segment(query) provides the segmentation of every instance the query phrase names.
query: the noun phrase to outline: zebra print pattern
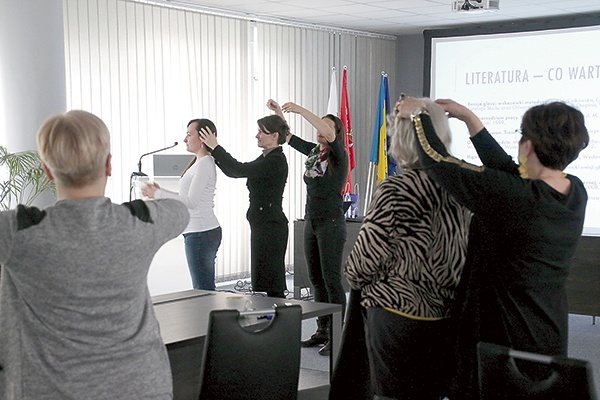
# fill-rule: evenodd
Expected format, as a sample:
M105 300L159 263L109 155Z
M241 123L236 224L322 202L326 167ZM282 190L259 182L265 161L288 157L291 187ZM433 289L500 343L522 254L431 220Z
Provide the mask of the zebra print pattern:
M352 288L361 290L362 296L361 304L365 307L384 307L408 317L425 320L439 319L446 317L466 259L469 226L472 214L449 194L432 181L422 170L410 170L401 175L387 178L378 186L354 247L346 262L345 273Z

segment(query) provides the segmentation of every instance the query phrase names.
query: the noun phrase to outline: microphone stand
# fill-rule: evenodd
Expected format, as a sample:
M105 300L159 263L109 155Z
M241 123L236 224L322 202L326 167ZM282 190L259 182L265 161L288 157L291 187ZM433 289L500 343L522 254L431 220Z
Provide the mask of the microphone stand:
M149 155L167 150L172 148L178 145L178 142L174 142L174 144L170 146L143 154L140 157L138 163L138 171L131 172L130 180L129 201L133 200L132 199L132 195L134 187L134 178L139 180L139 177L145 177L149 176L142 171L142 158Z

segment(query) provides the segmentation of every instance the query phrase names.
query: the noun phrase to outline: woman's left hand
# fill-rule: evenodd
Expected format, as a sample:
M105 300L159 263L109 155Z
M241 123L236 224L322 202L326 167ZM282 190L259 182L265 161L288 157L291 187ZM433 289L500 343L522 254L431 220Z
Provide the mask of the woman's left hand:
M281 107L280 106L275 100L271 99L270 98L267 102L267 107L272 111L276 112L281 111Z
M218 146L218 143L215 134L213 133L209 127L204 127L200 129L199 135L203 143L212 150L213 149Z
M278 114L281 118L285 119L281 108L279 104L274 100L273 99L269 99L267 102L267 106L270 110L274 111L277 116Z
M281 107L284 112L289 112L298 114L299 112L300 114L303 109L304 108L292 102L287 102Z

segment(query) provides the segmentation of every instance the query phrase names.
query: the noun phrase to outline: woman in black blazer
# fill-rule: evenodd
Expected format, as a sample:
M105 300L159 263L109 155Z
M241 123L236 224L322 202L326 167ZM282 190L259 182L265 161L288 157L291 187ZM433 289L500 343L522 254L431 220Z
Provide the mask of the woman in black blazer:
M217 164L226 176L237 178L247 178L250 204L246 215L251 227L251 272L253 291L266 292L269 297L285 297L286 284L285 277L285 255L289 231L288 220L282 210L282 198L288 174L288 166L286 157L283 153L281 145L289 133L289 128L285 120L276 115L272 115L257 120L259 130L256 135L258 147L263 148L263 154L252 162L239 162L217 143L216 136L208 128L201 130L200 137L209 149Z

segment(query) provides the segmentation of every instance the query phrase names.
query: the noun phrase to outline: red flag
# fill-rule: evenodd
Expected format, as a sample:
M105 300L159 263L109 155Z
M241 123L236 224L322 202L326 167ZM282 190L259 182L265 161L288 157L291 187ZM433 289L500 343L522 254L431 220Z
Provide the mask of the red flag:
M347 67L344 67L343 73L341 95L340 118L345 128L346 133L345 138L345 145L349 160L349 168L348 172L347 183L343 191L343 194L349 193L353 193L351 172L356 166L354 149L352 128L347 87Z

